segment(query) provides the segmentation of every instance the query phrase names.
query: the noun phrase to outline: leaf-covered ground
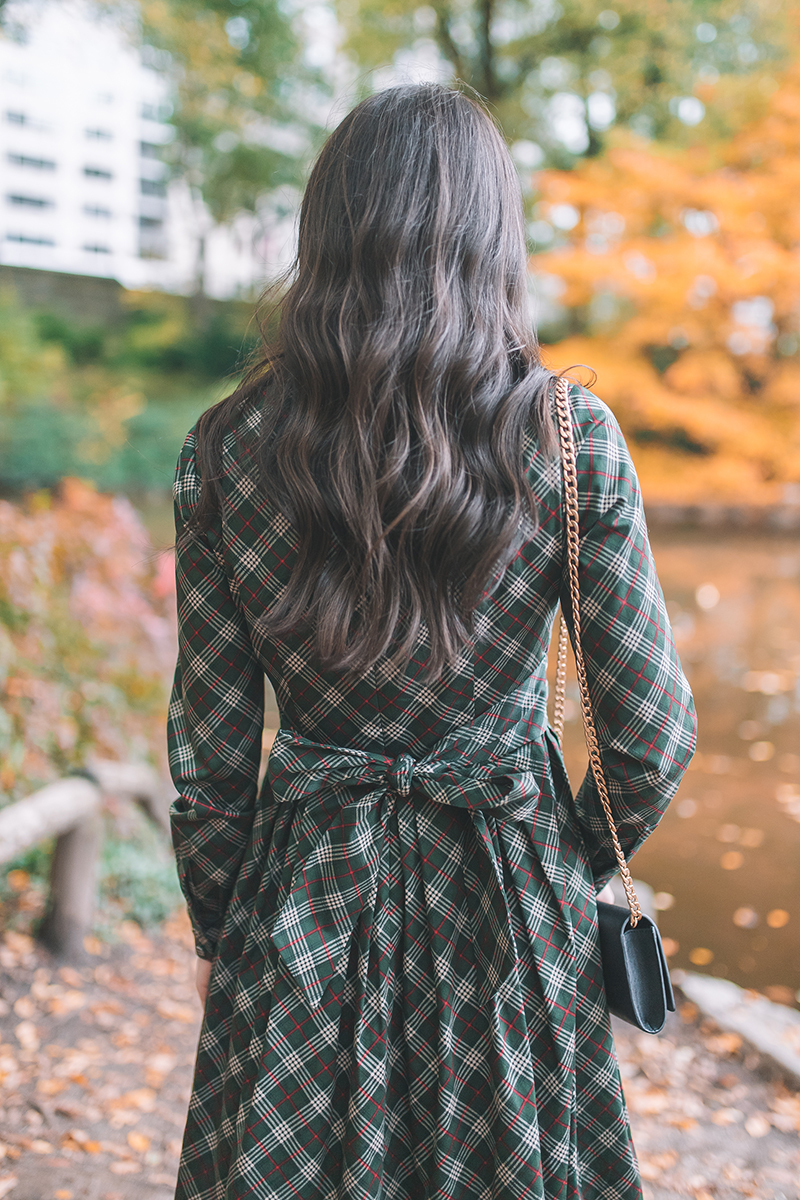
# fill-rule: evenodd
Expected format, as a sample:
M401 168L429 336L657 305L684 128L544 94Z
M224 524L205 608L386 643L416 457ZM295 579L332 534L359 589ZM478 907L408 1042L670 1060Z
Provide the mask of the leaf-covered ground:
M122 923L116 945L88 939L88 963L79 967L60 966L26 934L9 931L0 945L0 1196L21 1200L167 1200L172 1196L200 1016L192 981L194 957L187 921L182 913L166 923L157 936L145 936L134 922ZM663 1036L654 1039L622 1027L618 1031L618 1045L648 1200L732 1200L744 1196L767 1200L796 1200L800 1178L800 1096L791 1092L731 1035L698 1021L694 1007L685 1003Z

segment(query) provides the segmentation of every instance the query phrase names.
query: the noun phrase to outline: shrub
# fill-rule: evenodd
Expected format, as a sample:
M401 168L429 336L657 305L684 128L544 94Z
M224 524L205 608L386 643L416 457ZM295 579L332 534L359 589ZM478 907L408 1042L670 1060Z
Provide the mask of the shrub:
M68 478L56 494L38 492L20 503L0 502L0 797L9 800L83 765L90 754L121 759L160 760L167 687L174 656L174 632L165 601L172 585L169 557L156 558L139 519L127 500L99 494L88 484Z

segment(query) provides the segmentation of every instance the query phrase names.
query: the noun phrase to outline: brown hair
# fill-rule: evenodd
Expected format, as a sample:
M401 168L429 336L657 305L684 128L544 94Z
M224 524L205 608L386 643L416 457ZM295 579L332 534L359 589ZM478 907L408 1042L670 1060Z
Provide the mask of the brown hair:
M262 622L276 639L299 627L312 629L320 659L329 668L363 673L384 654L406 662L420 638L427 636L427 671L435 677L474 636L474 610L515 553L537 514L522 460L524 430L531 428L545 451L556 446L548 398L551 374L542 366L528 313L524 227L519 183L505 143L486 110L457 90L428 84L392 88L363 100L338 126L316 160L302 203L298 249L290 286L281 300L278 330L266 338L261 357L232 395L203 415L196 430L203 488L197 522L207 525L218 506L222 439L255 404L263 413L257 443L248 449L261 491L281 506L296 530L299 551L287 586Z

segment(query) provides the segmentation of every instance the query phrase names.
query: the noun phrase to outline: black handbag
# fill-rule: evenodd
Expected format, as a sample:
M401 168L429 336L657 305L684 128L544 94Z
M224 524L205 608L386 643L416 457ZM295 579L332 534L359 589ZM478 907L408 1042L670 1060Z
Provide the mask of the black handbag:
M657 925L642 912L627 863L617 834L597 736L582 649L579 573L579 517L576 455L569 401L569 383L560 377L556 384L555 404L560 440L565 502L566 553L573 628L573 647L579 683L581 710L589 761L611 836L628 907L598 902L598 921L604 983L609 1009L614 1015L648 1033L659 1033L666 1022L667 1011L675 1011L675 1002L665 955ZM562 608L560 620L553 728L560 745L563 737L568 631Z

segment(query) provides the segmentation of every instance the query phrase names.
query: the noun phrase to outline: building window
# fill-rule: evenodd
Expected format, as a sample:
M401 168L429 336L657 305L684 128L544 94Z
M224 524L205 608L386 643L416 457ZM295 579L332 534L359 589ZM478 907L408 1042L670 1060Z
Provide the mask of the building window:
M36 158L25 155L13 153L8 153L7 158L10 164L46 170L54 170L57 164L51 160Z
M6 111L5 116L5 120L10 123L22 126L30 123L29 118L23 113L18 112Z
M54 206L54 202L48 199L14 194L9 194L6 198L8 203L15 205L23 206L40 209L48 208Z
M163 219L145 216L139 216L139 225L142 230L159 231L163 229Z
M83 174L87 177L106 181L110 181L114 178L112 172L98 167L87 167L89 166L83 168Z
M140 178L140 188L141 194L149 196L166 197L167 192L166 183L162 181Z
M167 104L158 105L146 102L141 106L141 115L142 119L162 123L168 120L172 113L172 107Z
M163 149L162 145L142 141L140 144L140 153L141 157L150 159L161 160Z
M95 206L85 205L83 211L85 215L98 218L111 218L113 214L111 211L106 208Z
M85 136L89 139L109 141L113 139L113 134L106 130L97 128L95 129L85 129Z
M86 252L100 254L111 254L111 249L105 245L95 244L83 244L82 249Z
M51 247L55 245L52 239L41 237L37 237L21 234L9 233L5 235L7 241L24 244L42 246L47 246Z

